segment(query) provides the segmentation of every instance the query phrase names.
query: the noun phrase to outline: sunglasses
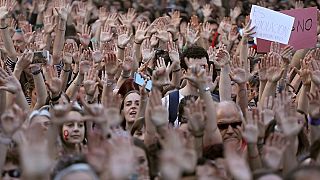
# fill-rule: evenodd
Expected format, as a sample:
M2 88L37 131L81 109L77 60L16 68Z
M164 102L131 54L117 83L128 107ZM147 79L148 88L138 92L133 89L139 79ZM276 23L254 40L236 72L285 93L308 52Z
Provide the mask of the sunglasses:
M20 170L16 169L12 169L14 170L3 171L2 174L2 178L6 176L7 173L11 178L20 178L21 174Z
M232 123L218 124L218 127L220 130L224 130L228 129L229 125L233 128L237 128L237 127L242 125L242 122L234 122Z

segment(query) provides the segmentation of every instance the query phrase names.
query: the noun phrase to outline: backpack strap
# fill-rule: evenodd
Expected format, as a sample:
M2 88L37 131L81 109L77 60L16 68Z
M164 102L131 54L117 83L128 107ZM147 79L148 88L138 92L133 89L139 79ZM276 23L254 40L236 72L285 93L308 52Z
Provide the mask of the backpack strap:
M177 117L179 101L179 91L177 90L178 91L174 91L170 93L169 94L169 122L173 124L174 124L175 121Z

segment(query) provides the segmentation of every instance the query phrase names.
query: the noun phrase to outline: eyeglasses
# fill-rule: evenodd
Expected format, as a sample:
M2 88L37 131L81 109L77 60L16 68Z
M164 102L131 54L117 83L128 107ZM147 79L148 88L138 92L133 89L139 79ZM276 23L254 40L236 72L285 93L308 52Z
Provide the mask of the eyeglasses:
M6 176L7 173L11 178L20 178L21 174L20 170L16 169L12 169L14 170L3 171L2 174L2 178Z
M232 122L234 123L230 123L218 124L218 128L221 130L223 130L228 129L229 125L233 128L237 128L237 127L242 125L242 122Z

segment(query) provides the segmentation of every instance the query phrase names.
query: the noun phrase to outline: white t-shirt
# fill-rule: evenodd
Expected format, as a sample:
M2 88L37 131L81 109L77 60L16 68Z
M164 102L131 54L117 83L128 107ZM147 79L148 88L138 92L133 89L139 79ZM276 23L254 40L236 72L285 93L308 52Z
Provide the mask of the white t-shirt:
M168 111L169 112L170 112L169 109L169 94L167 95L166 96L162 98L162 104ZM184 97L184 95L182 95L180 89L179 92L179 101L178 105ZM175 121L174 126L174 127L178 127L179 126L178 121L178 115Z

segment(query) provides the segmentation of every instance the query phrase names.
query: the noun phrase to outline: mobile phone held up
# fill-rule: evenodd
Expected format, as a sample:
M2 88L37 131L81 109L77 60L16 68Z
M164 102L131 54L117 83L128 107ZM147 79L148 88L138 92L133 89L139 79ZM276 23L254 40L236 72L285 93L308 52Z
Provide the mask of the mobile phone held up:
M142 74L136 73L134 75L134 82L139 85L142 86L144 85L145 81L145 79L140 75ZM149 91L151 91L152 87L152 81L150 80L148 80L146 85L145 88Z
M32 62L32 64L50 64L50 58L49 51L45 50L41 51L36 51L34 52L34 56Z

